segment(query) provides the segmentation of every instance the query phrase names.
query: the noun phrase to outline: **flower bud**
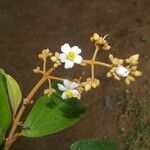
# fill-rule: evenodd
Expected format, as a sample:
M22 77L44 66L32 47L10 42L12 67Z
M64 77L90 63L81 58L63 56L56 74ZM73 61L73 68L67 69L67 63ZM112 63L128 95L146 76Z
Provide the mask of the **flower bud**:
M132 55L129 59L136 61L138 61L139 58L139 54L134 54L136 55Z
M109 71L106 75L108 78L112 77L112 75Z
M49 53L48 56L52 56L53 54L54 53Z
M130 59L126 59L126 61L125 59L126 63L130 63Z
M119 59L118 58L114 58L112 61L113 65L117 66L118 64L119 66Z
M40 67L38 66L37 68L33 69L33 71L34 73L38 73L40 71Z
M57 60L56 56L54 56L50 58L52 62L56 62Z
M58 59L60 55L58 52L55 52L55 55Z
M126 77L131 81L132 81L132 82L136 80L132 77L130 76Z
M120 77L119 77L115 74L114 73L114 77L116 80L120 80Z
M56 63L52 66L54 66L54 68L56 68L60 65Z
M91 85L90 84L86 84L85 87L85 91L89 91L91 89Z
M43 55L41 54L40 54L37 56L41 59L43 59Z
M44 93L46 96L49 92L47 88L45 91L44 89Z
M137 65L138 63L138 61L132 60L131 61L132 66L133 65Z
M106 50L110 50L111 48L111 46L107 45L108 46L104 46L103 49Z
M109 54L109 59L112 61L114 58L112 54Z
M130 56L129 59L126 59L126 62L129 63L133 65L137 65L138 64L139 54L137 54Z
M112 74L115 72L116 68L117 67L113 67L110 71L111 75Z
M131 69L132 71L136 71L137 70L137 66L133 66Z
M49 53L50 52L48 48L44 50L46 51L44 52Z
M143 75L142 74L142 72L140 71L135 71L131 73L136 77Z
M90 39L93 43L93 37L90 37Z
M100 84L100 81L97 79L94 80L94 81L97 86L101 85Z
M93 40L96 41L101 37L96 33L94 33L93 36Z
M125 80L125 83L128 85L130 85L131 82L130 81L127 77Z
M92 83L92 87L95 88L97 87L97 84L96 83Z

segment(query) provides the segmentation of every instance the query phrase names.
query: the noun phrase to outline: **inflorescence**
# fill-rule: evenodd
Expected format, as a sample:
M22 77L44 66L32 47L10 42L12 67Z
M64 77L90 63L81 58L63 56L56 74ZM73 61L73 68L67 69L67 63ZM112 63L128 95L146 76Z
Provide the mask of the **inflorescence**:
M111 49L111 47L106 40L107 35L103 37L96 33L94 33L92 37L90 37L91 41L93 42L95 46L95 50L92 58L90 59L84 59L81 55L82 50L77 46L72 47L67 43L61 46L61 53L57 52L53 53L48 49L44 49L40 55L39 53L39 57L43 62L43 66L42 70L38 65L33 71L36 73L41 73L48 81L49 85L48 89L44 89L44 94L51 95L56 92L56 90L52 88L51 84L52 80L57 80L63 82L57 84L58 88L62 93L62 99L68 99L73 97L76 98L80 99L83 92L91 90L93 88L97 88L100 84L100 80L95 78L95 66L99 65L102 66L106 67L110 69L108 73L107 71L106 77L110 78L111 77L115 78L117 80L125 79L125 82L128 86L131 82L135 81L135 77L138 77L142 75L142 72L137 70L137 66L139 58L139 54L137 54L133 55L126 59L122 59L114 57L111 53L109 56L110 64L109 64L99 61L96 60L97 53L101 50L105 50L107 51ZM69 69L73 68L75 64L77 64L83 66L90 65L91 67L91 76L86 79L86 81L81 81L82 78L78 79L74 79L71 81L65 78L55 77L57 76L52 75L52 72L58 68L59 66L64 65L64 69ZM49 61L50 59L53 63L53 66L49 69L53 70L49 73L47 69L47 61Z

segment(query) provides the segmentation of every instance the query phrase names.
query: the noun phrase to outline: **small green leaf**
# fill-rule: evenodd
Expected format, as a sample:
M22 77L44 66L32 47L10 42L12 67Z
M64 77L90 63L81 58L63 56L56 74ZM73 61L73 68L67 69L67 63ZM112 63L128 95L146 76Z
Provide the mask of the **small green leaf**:
M50 97L46 96L42 96L42 97L38 99L34 107L28 117L23 126L23 130L22 132L24 136L31 137L39 137L47 135L56 133L63 130L78 121L85 112L85 106L78 100L67 100L69 101L62 100L59 94L54 94Z
M86 140L81 140L71 145L71 150L119 150L119 146L118 144L111 141L104 140L92 139L84 139Z
M4 70L0 68L0 73L4 75L6 79L7 83L7 87L9 96L10 103L12 108L13 114L14 116L16 112L18 107L19 107L19 105L22 99L22 95L21 90L17 82L8 74L6 74Z
M10 108L9 103L7 92L6 81L5 77L1 74L0 75L0 145L1 145L5 138L5 136L9 127L9 126L11 122L11 112Z

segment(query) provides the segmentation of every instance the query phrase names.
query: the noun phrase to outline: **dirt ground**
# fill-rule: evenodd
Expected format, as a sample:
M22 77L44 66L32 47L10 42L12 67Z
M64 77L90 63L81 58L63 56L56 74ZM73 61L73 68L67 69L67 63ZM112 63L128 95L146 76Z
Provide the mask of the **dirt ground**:
M149 70L150 63L149 59L150 53L150 0L74 0L29 0L31 1L23 0L0 0L0 66L10 74L19 82L25 97L40 77L32 72L32 70L36 65L41 64L37 57L37 56L43 48L48 48L59 51L62 44L66 42L70 43L72 45L78 45L83 51L82 57L86 58L90 58L93 53L93 46L89 39L89 38L95 31L102 35L109 34L108 40L112 47L110 52L117 57L126 58L135 53L139 53L141 57L140 58L139 69L143 72L143 76L135 81L130 87L125 86L125 84L114 80L105 78L107 70L103 68L96 68L96 77L101 80L102 83L100 87L84 95L82 99L87 105L87 110L86 114L81 120L71 127L58 134L48 136L41 138L27 138L23 137L15 142L11 149L16 150L69 150L70 145L79 139L86 138L96 138L113 140L119 143L122 150L128 149L124 142L125 137L120 134L120 130L128 134L132 129L129 121L128 124L124 118L130 104L129 102L135 101L141 101L148 106L150 98L149 94L150 80L149 82L150 68ZM101 52L98 56L98 58L107 62L109 52ZM122 96L126 101L122 108L118 103L117 98ZM67 72L69 75L80 76L78 69L74 70L76 71ZM146 119L148 124L150 121L150 116L147 112ZM89 76L89 70L87 69L83 73ZM58 71L58 76L61 75ZM109 97L109 103L107 101Z

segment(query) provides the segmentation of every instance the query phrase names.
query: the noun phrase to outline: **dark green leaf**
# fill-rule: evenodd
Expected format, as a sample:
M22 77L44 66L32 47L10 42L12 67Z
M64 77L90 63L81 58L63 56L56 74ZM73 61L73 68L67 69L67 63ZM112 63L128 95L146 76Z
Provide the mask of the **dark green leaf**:
M86 140L81 140L71 145L71 150L119 150L119 146L118 144L111 141L104 140L92 139L84 139Z
M42 97L38 99L35 105L24 124L23 130L22 132L24 136L31 137L39 137L47 135L56 133L63 130L78 121L85 112L85 108L83 104L78 100L68 100L66 101L61 99L60 95L58 94L54 94L50 97L46 96L42 96Z
M5 136L7 132L9 126L11 122L11 112L8 100L7 90L5 77L1 74L0 75L0 144L2 143L5 138Z

